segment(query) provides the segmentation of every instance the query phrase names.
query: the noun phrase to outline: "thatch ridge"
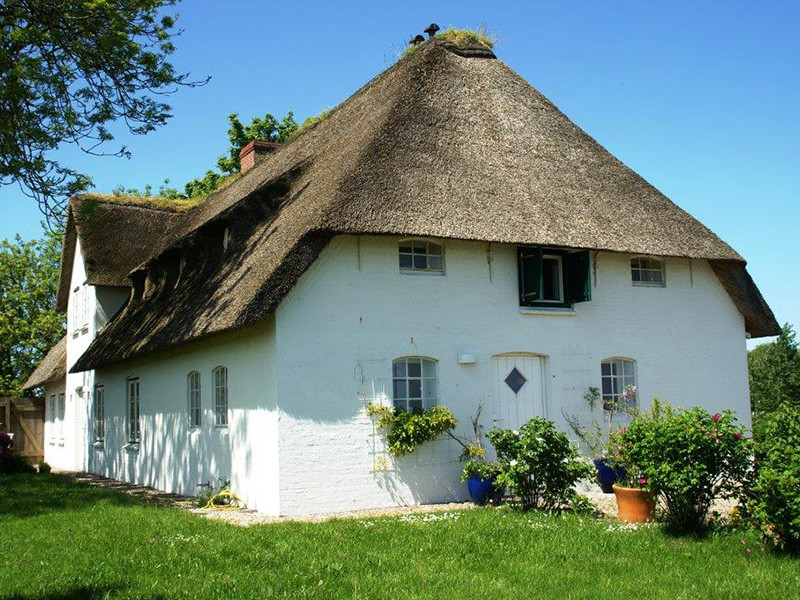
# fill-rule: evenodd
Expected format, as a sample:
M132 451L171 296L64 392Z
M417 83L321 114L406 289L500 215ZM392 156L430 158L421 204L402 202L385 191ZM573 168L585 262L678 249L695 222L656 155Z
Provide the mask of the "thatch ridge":
M67 337L66 335L53 346L43 358L22 386L22 390L29 390L43 385L52 382L66 378L66 355Z
M426 43L424 48L404 58L362 87L324 120L192 210L162 238L156 250L141 268L147 272L168 274L175 254L188 258L177 282L164 274L169 288L132 303L104 330L74 367L74 371L101 366L223 331L243 327L265 317L275 309L329 238L339 234L422 236L515 244L544 245L744 263L733 249L604 149L512 70L494 58L462 58L440 43ZM230 228L233 245L223 254L222 230Z

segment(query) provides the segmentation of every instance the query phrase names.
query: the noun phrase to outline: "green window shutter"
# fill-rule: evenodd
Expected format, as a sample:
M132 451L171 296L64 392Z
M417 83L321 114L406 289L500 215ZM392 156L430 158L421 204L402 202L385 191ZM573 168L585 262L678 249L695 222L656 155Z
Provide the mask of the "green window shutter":
M541 298L543 285L542 278L543 273L542 268L542 257L543 253L542 248L518 248L519 287L520 299L520 304L524 306L533 303Z
M565 275L566 303L570 304L587 301L591 301L591 259L589 250L582 250L584 251L570 253L565 258Z

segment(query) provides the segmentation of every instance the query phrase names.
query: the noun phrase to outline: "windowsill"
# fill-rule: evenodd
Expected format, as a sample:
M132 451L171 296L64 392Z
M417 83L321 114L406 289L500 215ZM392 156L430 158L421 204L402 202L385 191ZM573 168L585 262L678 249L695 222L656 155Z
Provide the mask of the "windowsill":
M221 431L227 431L229 426L227 424L225 425L214 425L214 428Z
M431 271L422 270L404 269L400 268L400 274L407 275L437 276L444 276L446 272L442 271L438 271L430 270Z
M104 450L105 445L103 441L97 440L92 443L92 447L97 450Z
M129 442L123 446L124 449L129 452L139 452L140 445L136 442Z
M519 309L521 314L528 315L564 316L574 316L577 314L573 307L529 307L521 306Z
M632 282L632 287L655 288L665 288L667 284L663 283L650 283L636 282Z

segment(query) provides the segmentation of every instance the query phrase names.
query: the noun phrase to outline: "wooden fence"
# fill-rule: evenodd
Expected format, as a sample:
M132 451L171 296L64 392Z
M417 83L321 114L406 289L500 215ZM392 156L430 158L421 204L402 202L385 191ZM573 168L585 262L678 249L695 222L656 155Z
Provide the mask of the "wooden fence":
M0 431L6 431L14 435L14 450L20 454L28 457L35 463L44 459L44 440L45 408L44 399L34 398L12 398L2 397L0 401Z

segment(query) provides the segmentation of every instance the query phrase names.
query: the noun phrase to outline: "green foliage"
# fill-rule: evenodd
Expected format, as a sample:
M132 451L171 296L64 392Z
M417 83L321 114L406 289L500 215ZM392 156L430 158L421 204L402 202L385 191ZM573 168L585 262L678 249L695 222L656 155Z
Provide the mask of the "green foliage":
M575 495L574 487L578 480L589 477L594 470L582 460L577 449L570 443L566 434L556 430L552 421L536 416L523 425L518 431L496 428L489 431L488 438L496 449L499 467L498 486L507 486L518 498L523 509L538 508L547 510L557 508L569 502Z
M61 245L59 232L47 233L43 239L25 242L18 235L13 241L3 240L0 244L0 334L0 396L22 396L22 385L50 348L63 336L65 328L65 316L54 309L58 284Z
M590 426L585 426L577 416L566 412L562 409L562 414L566 422L572 431L589 452L594 460L605 460L605 447L612 433L619 429L617 418L621 415L630 416L633 412L637 394L635 386L628 385L619 399L606 401L602 413L602 419L605 423L605 429L595 415L595 409L601 398L600 390L596 387L590 387L583 398L589 406L592 417L592 422Z
M46 462L42 460L37 464L37 465L36 469L38 474L48 474L52 471L52 467Z
M764 537L778 547L793 552L800 552L800 409L786 402L765 419L763 439L756 445L756 472L752 487L748 492L746 501L747 511Z
M300 126L291 136L294 139L328 118L334 109L328 108L318 114L305 119Z
M758 439L762 439L761 423L764 418L784 404L790 404L800 408L800 352L793 327L788 323L783 326L781 334L774 342L760 345L748 352L748 364L754 436Z
M481 459L469 459L464 464L461 476L461 481L464 482L473 477L478 477L483 480L489 480L498 476L500 472L499 466L495 463L487 462Z
M132 0L125 2L101 0L38 0L34 2L7 1L0 5L0 185L18 183L24 192L37 199L46 215L51 216L61 212L64 197L90 186L89 178L60 163L53 155L63 145L72 145L88 153L130 156L125 146L108 153L102 149L114 139L111 125L118 122L134 134L146 134L165 124L171 116L171 107L162 100L181 86L196 86L206 82L190 82L188 75L177 71L169 60L175 49L176 17L164 14L164 8L174 6L178 0Z
M255 117L246 125L241 122L237 113L233 113L228 116L229 127L228 132L228 137L230 145L226 155L221 156L217 162L218 168L224 173L232 174L240 171L239 152L250 141L257 140L279 142L288 142L299 128L290 110L279 122L272 114L266 113L263 118Z
M457 420L448 408L441 405L437 405L427 410L404 411L376 403L369 403L366 408L367 414L376 418L378 427L387 430L386 439L389 454L395 457L399 457L411 453L422 444L435 438L439 435L453 430L457 425Z
M694 531L703 527L712 500L716 497L729 497L737 493L747 473L753 442L744 437L744 428L737 424L733 411L726 411L712 415L701 407L675 409L655 399L650 411L637 414L627 427L612 435L610 443L611 463L626 470L629 481L620 485L639 487L661 495L665 501L667 523L675 531Z

